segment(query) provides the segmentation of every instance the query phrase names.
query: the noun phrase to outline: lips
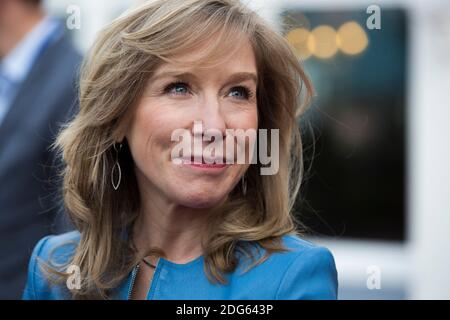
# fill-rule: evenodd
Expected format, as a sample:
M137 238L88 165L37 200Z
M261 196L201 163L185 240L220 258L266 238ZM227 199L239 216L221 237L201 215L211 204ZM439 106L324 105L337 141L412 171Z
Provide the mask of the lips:
M228 165L226 164L197 164L193 163L188 165L199 168L210 169L217 169L224 168Z
M228 160L225 158L221 158L209 157L199 156L195 157L193 154L190 158L186 157L182 158L183 163L186 164L198 165L213 166L211 167L218 166L223 166L227 164L226 161ZM197 161L200 160L202 161Z

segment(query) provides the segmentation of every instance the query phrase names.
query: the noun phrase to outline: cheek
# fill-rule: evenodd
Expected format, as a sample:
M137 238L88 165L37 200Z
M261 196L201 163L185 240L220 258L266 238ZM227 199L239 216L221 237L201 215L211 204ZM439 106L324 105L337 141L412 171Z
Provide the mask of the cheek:
M229 110L230 112L226 111L225 113L227 120L227 124L229 128L234 129L258 129L258 114L256 105L250 107L246 107L242 110Z
M249 135L248 138L235 140L236 145L234 146L235 150L234 152L239 155L239 159L245 159L245 163L249 163L253 155L251 146L255 146L257 141L258 131L258 115L256 106L239 112L235 112L229 115L228 120L228 126L230 129L237 130L241 129L246 132L250 130L254 132L255 136ZM242 163L242 160L238 160L238 163Z
M165 106L164 101L144 99L138 107L134 116L130 131L132 136L141 143L150 141L157 144L163 144L165 143L170 144L170 139L172 131L180 126L180 118L182 118L179 113L173 111L171 106ZM142 148L144 145L140 144Z
M161 111L162 108L159 108L147 102L138 106L130 125L127 137L133 157L137 165L141 168L145 163L145 167L148 168L158 164L157 158L160 158L165 147L170 144L170 138L171 126L174 121L167 113Z
M255 108L251 110L243 117L242 118L242 123L243 127L249 129L249 128L254 129L256 130L258 127L258 116L256 106Z

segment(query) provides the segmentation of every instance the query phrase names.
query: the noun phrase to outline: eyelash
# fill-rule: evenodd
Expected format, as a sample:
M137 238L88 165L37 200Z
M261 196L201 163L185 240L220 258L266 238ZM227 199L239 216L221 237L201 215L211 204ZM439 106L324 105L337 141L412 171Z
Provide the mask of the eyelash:
M231 88L230 92L233 91L239 91L235 89L241 89L244 96L242 99L238 98L240 100L249 100L253 97L253 93L248 87L244 86L236 86ZM188 90L189 92L189 84L186 83L181 81L179 81L171 83L164 88L163 93L167 94L171 94L172 89L176 88L178 86L185 86ZM184 95L184 93L174 93L172 94L179 95Z

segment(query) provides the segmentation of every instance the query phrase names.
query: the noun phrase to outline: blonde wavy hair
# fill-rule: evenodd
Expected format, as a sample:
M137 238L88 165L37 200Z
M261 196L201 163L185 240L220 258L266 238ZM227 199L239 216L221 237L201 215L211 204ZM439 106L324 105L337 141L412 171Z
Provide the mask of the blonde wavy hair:
M204 268L210 282L226 283L225 274L234 270L238 263L236 252L243 252L254 260L250 268L265 261L270 253L287 251L280 238L287 234L301 235L300 223L292 212L294 203L303 176L302 146L298 120L305 110L313 94L313 88L292 49L285 39L254 12L238 1L230 0L159 0L148 2L127 12L115 20L101 32L83 63L80 82L80 111L63 129L54 144L64 162L62 195L65 208L73 224L80 233L80 240L68 264L75 264L81 268L82 289L71 292L74 299L107 299L141 258L129 237L139 213L140 199L131 155L126 143L119 156L123 177L120 189L114 190L110 182L110 176L115 160L114 144L124 133L133 110L153 72L164 63L179 63L174 57L193 50L201 43L210 44L202 57L192 62L192 66L202 66L223 59L223 54L238 50L245 41L250 42L255 53L259 78L257 100L259 128L279 129L279 170L276 175L260 176L260 164L252 164L246 172L247 190L245 198L239 183L231 193L227 202L211 211L209 227L204 244ZM258 245L266 250L266 254L255 260L250 247ZM54 270L58 282L66 280L68 274ZM160 249L156 248L151 253L165 256Z

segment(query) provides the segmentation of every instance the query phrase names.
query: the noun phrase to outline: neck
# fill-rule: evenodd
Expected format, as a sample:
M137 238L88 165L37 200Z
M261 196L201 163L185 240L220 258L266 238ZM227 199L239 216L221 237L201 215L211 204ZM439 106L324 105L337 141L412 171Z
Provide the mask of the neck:
M198 257L203 254L202 239L205 233L208 216L208 210L188 208L171 202L160 194L155 190L144 189L140 188L141 196L141 209L140 214L134 226L133 235L133 240L139 252L145 254L151 247L157 247L163 250L168 260L177 263L186 263Z
M43 20L46 14L40 9L35 9L33 10L20 12L20 14L15 16L15 18L8 21L6 25L2 25L2 27L0 30L0 57L2 58L9 54L31 30Z

